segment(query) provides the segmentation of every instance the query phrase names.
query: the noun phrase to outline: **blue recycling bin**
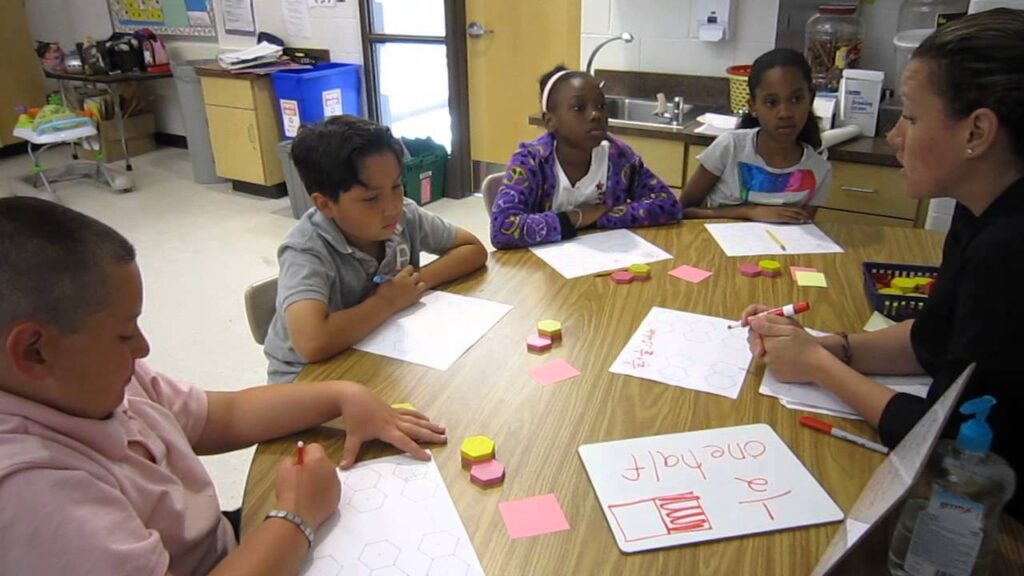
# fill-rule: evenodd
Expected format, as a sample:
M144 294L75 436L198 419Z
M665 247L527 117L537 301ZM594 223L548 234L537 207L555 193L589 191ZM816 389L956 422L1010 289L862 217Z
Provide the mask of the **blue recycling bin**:
M311 69L289 70L274 72L271 77L279 107L281 126L285 139L293 139L301 125L316 123L327 117L345 114L364 116L361 103L361 66L357 64L337 63L328 62L317 64Z

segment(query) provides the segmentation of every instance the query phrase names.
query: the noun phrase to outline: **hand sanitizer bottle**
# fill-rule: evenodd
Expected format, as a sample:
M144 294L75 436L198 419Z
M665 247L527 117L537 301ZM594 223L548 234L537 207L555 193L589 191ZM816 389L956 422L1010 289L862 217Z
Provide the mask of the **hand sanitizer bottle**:
M964 576L988 574L997 540L999 519L1002 508L1012 496L1016 485L1015 474L1003 458L990 452L993 434L986 420L995 399L988 395L966 402L959 411L975 417L961 425L956 442L940 440L920 479L904 504L890 548L888 564L891 574L918 576Z

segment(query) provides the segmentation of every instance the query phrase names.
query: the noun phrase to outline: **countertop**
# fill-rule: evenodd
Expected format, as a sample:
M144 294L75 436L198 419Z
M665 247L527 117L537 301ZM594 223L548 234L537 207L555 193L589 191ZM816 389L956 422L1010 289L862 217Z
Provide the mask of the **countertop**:
M195 66L196 75L206 77L214 77L234 79L250 80L262 78L270 79L269 73L262 75L248 72L234 73L216 64Z
M860 137L832 147L829 151L829 160L852 162L893 167L900 167L894 151L883 137ZM643 125L609 120L609 130L612 134L673 140L708 147L715 137L694 132L702 124L695 120L681 126L663 125ZM529 116L529 124L536 126L544 126L539 112Z

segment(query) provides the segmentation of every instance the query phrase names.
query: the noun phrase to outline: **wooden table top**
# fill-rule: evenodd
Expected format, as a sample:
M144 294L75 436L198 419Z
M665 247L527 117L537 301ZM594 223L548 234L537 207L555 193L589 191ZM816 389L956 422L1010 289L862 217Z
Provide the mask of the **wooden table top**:
M862 260L935 265L940 261L942 235L918 229L827 224L821 226L846 253L777 257L783 265L813 266L827 275L829 289L798 287L789 277L748 279L738 274L737 265L757 258L727 258L700 221L675 225L634 231L672 254L674 259L653 263L652 281L621 286L602 276L566 280L527 250L492 253L487 269L449 285L445 290L513 305L514 309L448 370L444 372L354 350L306 368L298 379L304 383L344 378L364 382L390 403L409 402L447 428L450 445L431 448L486 574L808 574L815 565L839 525L816 526L627 555L619 552L576 450L581 444L755 423L769 423L842 509L849 510L883 455L798 427L798 413L757 392L764 367L753 364L737 401L608 372L608 368L653 305L733 319L751 302L778 305L807 299L814 307L800 318L807 326L830 331L858 331L872 312L862 291ZM321 442L332 456L340 460L344 436L338 421L298 435L260 444L251 466L244 497L243 534L260 523L273 503L274 475L280 457L293 454L296 440ZM555 493L572 528L568 531L515 541L507 537L497 503L547 493ZM508 471L503 485L484 490L472 484L460 464L459 444L465 437L478 434L491 436ZM563 343L545 355L528 354L523 340L545 317L563 322ZM527 368L563 358L582 371L582 376L545 388L531 382ZM665 272L684 263L715 272L709 279L695 285L669 276ZM833 420L857 435L877 437L863 421ZM396 453L389 446L364 446L363 459ZM880 543L882 562L887 542ZM1020 545L1017 560L1024 562Z

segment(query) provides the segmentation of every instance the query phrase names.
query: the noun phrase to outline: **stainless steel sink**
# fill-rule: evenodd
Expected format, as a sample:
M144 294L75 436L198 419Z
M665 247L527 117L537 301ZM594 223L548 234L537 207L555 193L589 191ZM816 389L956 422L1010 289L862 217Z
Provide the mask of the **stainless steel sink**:
M676 115L676 104L672 102L667 103L666 111L671 118L655 115L658 104L657 100L614 96L606 96L606 109L610 126L617 126L657 127L682 130L685 125L690 123L700 115L718 109L708 106L697 106L685 104L681 118Z

